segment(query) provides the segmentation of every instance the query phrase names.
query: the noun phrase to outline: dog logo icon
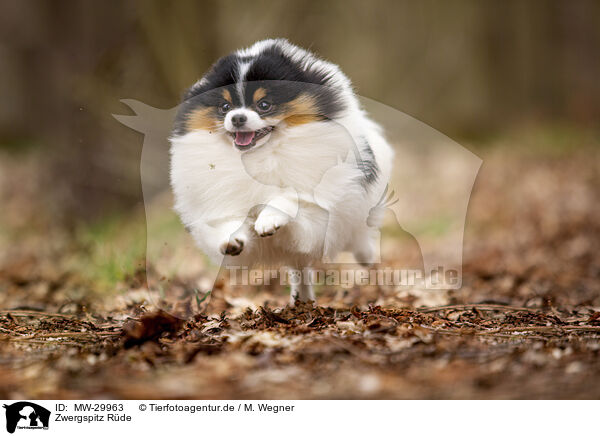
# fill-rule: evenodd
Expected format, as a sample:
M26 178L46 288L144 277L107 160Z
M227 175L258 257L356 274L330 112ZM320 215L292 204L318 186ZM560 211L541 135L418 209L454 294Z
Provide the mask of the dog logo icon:
M14 433L16 429L42 429L47 430L49 425L50 416L51 412L43 407L31 402L22 401L8 405L4 405L6 416L6 428L9 433Z

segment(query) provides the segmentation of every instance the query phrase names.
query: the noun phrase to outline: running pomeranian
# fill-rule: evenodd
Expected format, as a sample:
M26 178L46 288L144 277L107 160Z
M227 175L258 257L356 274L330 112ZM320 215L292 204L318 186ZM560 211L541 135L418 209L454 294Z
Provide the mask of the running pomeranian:
M361 108L350 81L338 67L283 39L268 39L219 59L204 76L188 90L179 108L171 141L171 182L175 197L175 209L200 248L215 261L247 266L286 266L297 274L319 260L331 261L342 251L351 251L358 263L368 264L374 261L378 231L383 217L384 206L379 201L385 193L392 166L393 154L380 129ZM315 300L312 286L305 280L292 282L291 301Z

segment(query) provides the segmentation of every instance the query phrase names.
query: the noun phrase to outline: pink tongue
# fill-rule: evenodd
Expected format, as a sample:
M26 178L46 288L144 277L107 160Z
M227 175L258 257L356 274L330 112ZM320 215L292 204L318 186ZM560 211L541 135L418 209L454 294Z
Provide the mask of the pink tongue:
M236 132L235 140L236 144L241 146L245 146L249 145L252 141L255 135L255 132L238 132L240 131Z

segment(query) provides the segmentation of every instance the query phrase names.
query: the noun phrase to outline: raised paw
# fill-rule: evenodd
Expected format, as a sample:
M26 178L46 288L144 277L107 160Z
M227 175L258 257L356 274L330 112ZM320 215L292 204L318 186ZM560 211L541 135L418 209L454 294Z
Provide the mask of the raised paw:
M240 239L236 238L232 238L231 240L222 244L220 248L221 253L225 255L236 256L240 254L243 250L244 246L244 241Z
M281 227L287 224L289 220L287 216L281 213L276 213L264 211L258 215L258 217L255 222L254 228L257 234L262 237L266 237L274 235Z

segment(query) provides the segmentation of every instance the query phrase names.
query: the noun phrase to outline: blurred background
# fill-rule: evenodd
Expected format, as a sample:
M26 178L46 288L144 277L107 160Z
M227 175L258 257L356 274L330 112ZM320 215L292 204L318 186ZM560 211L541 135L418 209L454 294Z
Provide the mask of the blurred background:
M490 144L494 139L527 129L573 144L588 140L600 116L600 3L593 1L453 1L328 1L127 1L0 1L0 158L23 165L35 166L35 180L17 171L5 183L17 185L18 191L4 190L3 203L23 200L30 194L42 190L29 214L21 209L18 221L29 224L46 219L70 229L82 220L88 222L140 206L139 165L142 136L113 120L111 113L130 113L118 100L129 97L163 109L177 105L184 89L198 79L219 56L267 37L285 37L341 66L354 83L358 93L409 114L470 148Z
M203 396L217 398L598 398L600 393L600 116L600 1L410 1L312 0L242 1L0 0L0 340L0 397L178 398ZM211 296L198 294L195 282L158 276L160 294L151 302L146 287L146 220L139 174L143 135L118 122L111 114L133 115L120 99L133 99L163 110L177 106L182 95L219 57L266 37L284 37L337 64L352 80L358 94L421 120L483 159L470 201L465 229L462 290L454 292L401 291L375 286L317 289L320 306L298 311L289 307L275 316L267 308L285 306L286 292L260 288L247 293L216 285ZM195 297L175 302L198 316L188 339L128 350L119 345L124 320L147 312L166 290L195 292ZM394 257L386 266L403 267L421 261L419 247L407 232L383 228L383 238ZM485 336L505 327L524 329L512 343L507 335L490 340L467 333L478 327ZM442 215L423 227L432 237L442 237L446 224ZM63 342L38 343L35 334L63 335L65 329L76 331ZM90 327L113 339L83 338ZM469 303L484 304L483 310L456 308ZM182 257L168 255L165 265L180 264ZM435 155L440 167L453 166L449 159ZM283 321L293 342L280 336ZM174 227L159 222L170 239ZM447 201L438 191L423 196ZM393 322L378 307L392 310ZM33 340L25 348L23 334ZM431 182L422 176L425 192ZM165 363L174 371L159 371ZM586 333L574 333L582 324ZM153 339L166 328L161 324Z

